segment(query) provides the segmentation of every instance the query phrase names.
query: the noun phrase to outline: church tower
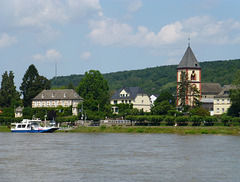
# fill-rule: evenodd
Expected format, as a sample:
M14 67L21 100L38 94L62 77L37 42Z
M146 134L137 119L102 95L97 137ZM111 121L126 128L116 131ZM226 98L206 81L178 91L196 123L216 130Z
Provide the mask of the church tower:
M200 94L201 95L201 68L190 46L190 43L188 43L188 47L182 59L177 68L177 105L178 107L181 103L180 102L178 90L179 86L179 84L181 81L181 74L185 72L188 78L188 81L189 85L194 86L196 86L197 90L200 91L199 95ZM186 93L185 104L191 106L195 105L194 104L194 99L192 94L187 91Z

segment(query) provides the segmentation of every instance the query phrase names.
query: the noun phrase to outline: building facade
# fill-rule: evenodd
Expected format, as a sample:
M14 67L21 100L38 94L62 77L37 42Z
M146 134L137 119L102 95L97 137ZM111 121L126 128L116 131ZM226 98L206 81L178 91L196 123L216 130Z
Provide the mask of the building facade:
M72 106L72 114L74 115L78 115L77 105L84 100L83 99L83 98L78 95L73 89L63 89L59 90L44 90L35 97L32 101L32 108L43 107L56 107L60 106L64 107L68 107Z
M214 103L214 96L218 95L223 89L219 83L202 83L201 86L202 89L201 92L202 93L201 98L202 107L205 109L206 109L212 114L210 115L214 115L214 107L213 109Z
M179 85L181 82L181 75L182 73L186 73L188 77L188 82L192 85L196 86L196 87L200 93L201 96L201 68L189 44L187 49L182 59L177 68L177 105L178 107L181 103L181 102L178 91ZM186 99L185 101L186 105L193 106L194 102L194 98L192 94L191 93L187 91L186 94Z
M227 113L228 108L230 108L231 104L230 98L229 97L230 91L231 89L235 89L237 88L231 85L228 85L224 87L224 88L218 95L214 96L214 115L218 116L224 113Z
M118 113L118 109L117 104L123 103L126 104L133 104L133 108L136 108L140 110L142 109L145 112L150 112L151 107L151 103L150 98L146 92L139 87L122 87L122 88L115 92L113 96L112 96L110 100L110 104L112 105L112 109L113 113Z

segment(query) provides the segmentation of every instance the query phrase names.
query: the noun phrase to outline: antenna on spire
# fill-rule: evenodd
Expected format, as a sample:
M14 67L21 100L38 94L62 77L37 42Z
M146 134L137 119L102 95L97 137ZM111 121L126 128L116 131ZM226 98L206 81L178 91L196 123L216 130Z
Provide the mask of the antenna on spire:
M190 46L190 34L188 34L188 46Z

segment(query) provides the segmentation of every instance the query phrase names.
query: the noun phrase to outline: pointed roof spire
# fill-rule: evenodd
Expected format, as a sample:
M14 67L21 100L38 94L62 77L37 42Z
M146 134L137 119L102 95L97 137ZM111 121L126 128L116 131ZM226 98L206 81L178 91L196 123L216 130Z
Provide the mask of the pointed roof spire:
M182 59L177 68L201 68L198 61L197 60L190 46L190 43L188 43L188 47Z

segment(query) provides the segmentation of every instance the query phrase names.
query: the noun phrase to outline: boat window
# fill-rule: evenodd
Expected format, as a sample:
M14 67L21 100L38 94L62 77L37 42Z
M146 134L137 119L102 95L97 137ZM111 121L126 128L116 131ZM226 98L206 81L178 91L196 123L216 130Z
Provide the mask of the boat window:
M17 128L21 128L21 125L18 125Z
M22 128L25 128L26 126L27 125L22 125Z
M30 128L30 124L29 125L28 123L27 128Z

